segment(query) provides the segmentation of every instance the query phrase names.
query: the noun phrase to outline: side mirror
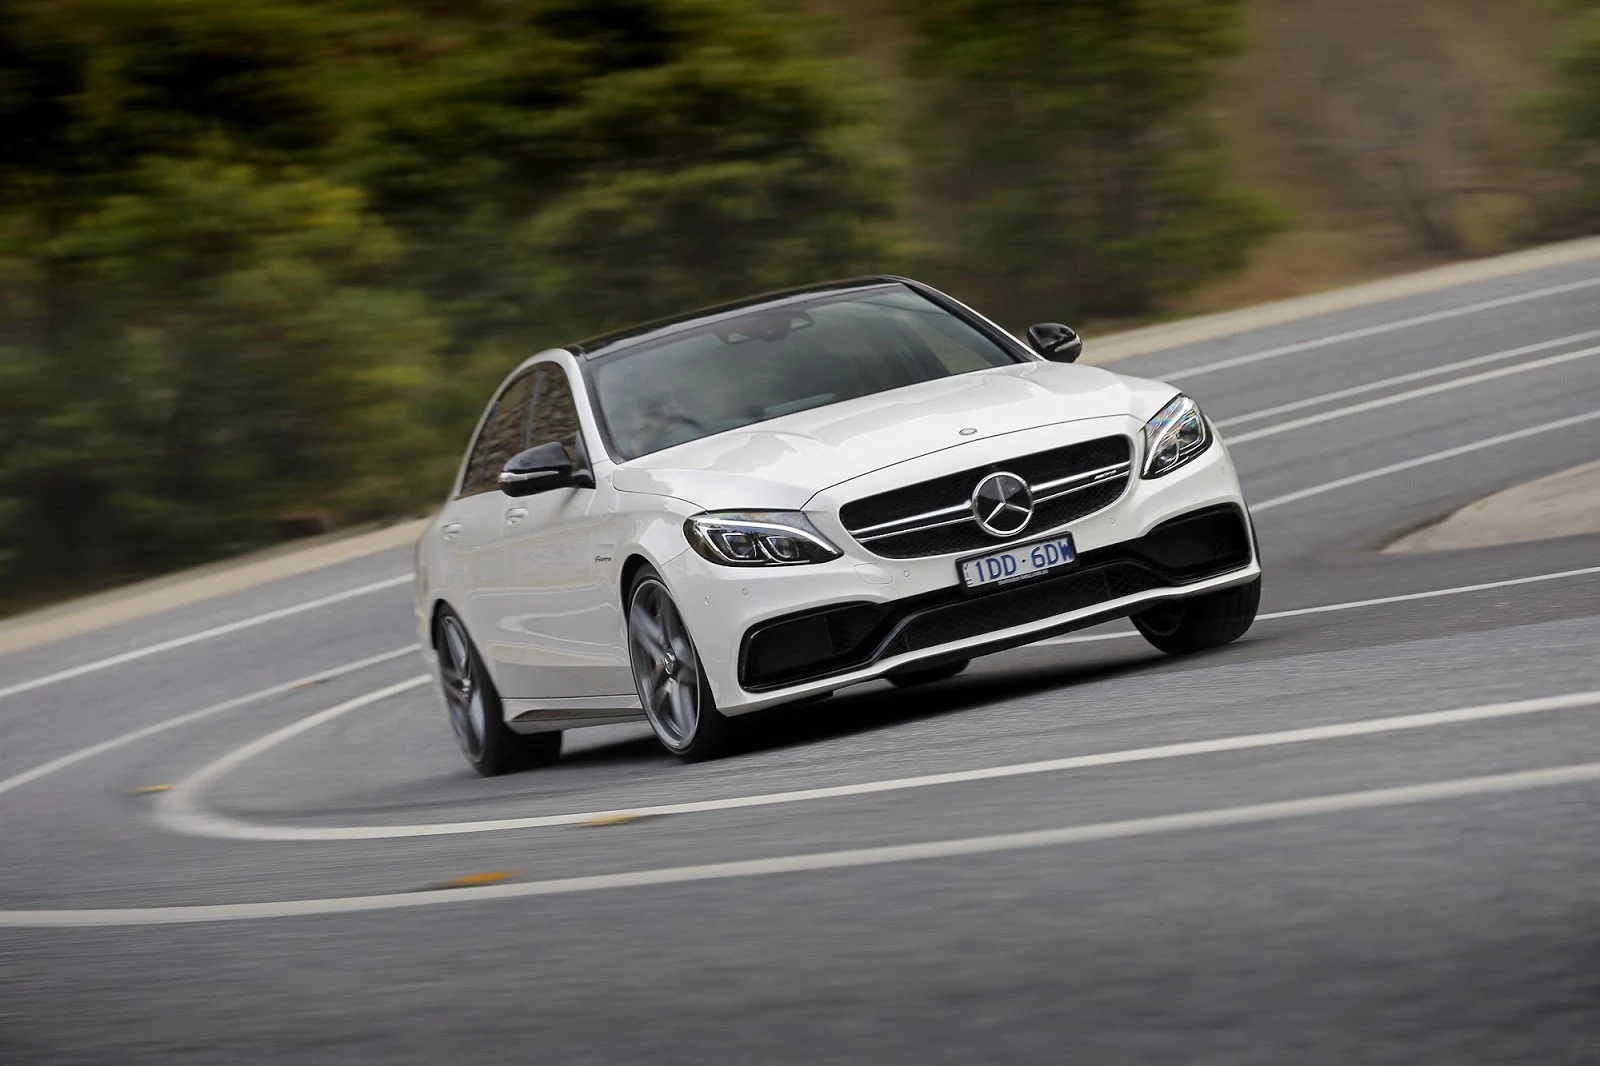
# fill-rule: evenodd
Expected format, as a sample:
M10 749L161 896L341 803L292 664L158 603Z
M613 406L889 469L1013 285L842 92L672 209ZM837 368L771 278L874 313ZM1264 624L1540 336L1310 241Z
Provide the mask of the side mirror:
M1031 347L1046 360L1068 363L1073 362L1081 355L1083 347L1081 339L1072 328L1058 323L1040 323L1030 327L1027 332L1027 338Z
M586 470L575 470L572 457L562 442L547 442L521 452L507 461L497 478L500 489L508 496L520 497L567 486L594 487L593 476Z

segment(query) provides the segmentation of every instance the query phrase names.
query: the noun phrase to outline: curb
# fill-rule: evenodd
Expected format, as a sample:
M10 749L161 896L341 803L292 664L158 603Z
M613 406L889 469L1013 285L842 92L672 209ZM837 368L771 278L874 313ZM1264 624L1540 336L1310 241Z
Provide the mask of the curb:
M1384 553L1410 554L1479 548L1600 532L1600 461L1595 461L1522 483L1484 497L1458 509L1438 522L1403 536L1382 549Z
M12 652L142 618L160 612L415 543L430 519L420 519L397 524L374 531L332 534L311 545L288 545L183 571L19 615L0 624L0 653Z
M1589 237L1482 259L1460 262L1284 300L1123 331L1086 342L1083 363L1099 364L1308 318L1457 286L1600 257L1600 237Z

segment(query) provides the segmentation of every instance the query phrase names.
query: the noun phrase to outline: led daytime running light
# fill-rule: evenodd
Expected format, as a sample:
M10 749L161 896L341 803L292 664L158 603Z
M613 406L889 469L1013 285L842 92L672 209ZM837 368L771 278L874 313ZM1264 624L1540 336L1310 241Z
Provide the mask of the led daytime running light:
M1142 476L1148 479L1162 476L1175 470L1202 454L1211 444L1213 436L1208 423L1194 401L1187 396L1179 395L1165 405L1143 428L1146 446Z
M697 553L713 563L732 566L784 566L823 562L839 557L842 553L824 538L803 512L715 512L693 516L685 521L686 538Z

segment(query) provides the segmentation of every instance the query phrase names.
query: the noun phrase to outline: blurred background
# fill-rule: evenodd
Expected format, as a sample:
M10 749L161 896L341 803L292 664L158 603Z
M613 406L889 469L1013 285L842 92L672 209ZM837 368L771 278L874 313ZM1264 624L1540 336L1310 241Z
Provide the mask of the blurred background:
M753 292L863 272L913 273L1016 327L1055 318L1098 329L1266 300L1426 264L1590 232L1600 223L1600 3L1595 0L188 0L0 0L0 613L326 529L424 511L440 498L488 392L525 355L608 328Z

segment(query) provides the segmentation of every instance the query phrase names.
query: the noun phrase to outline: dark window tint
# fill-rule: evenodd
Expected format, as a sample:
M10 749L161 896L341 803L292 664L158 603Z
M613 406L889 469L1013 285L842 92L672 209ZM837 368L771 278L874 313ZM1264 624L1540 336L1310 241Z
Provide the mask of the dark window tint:
M558 366L546 364L538 369L536 391L532 407L529 447L553 441L563 442L577 465L586 461L581 442L581 436L574 398L566 375Z
M886 286L767 306L705 320L665 337L596 357L592 378L593 399L606 424L616 458L624 460L739 427L940 378L1014 364L1021 361L971 325L902 285Z
M513 381L500 396L481 430L464 478L461 495L471 495L497 489L499 473L507 460L528 447L529 427L532 414L532 388L537 371L528 371Z

